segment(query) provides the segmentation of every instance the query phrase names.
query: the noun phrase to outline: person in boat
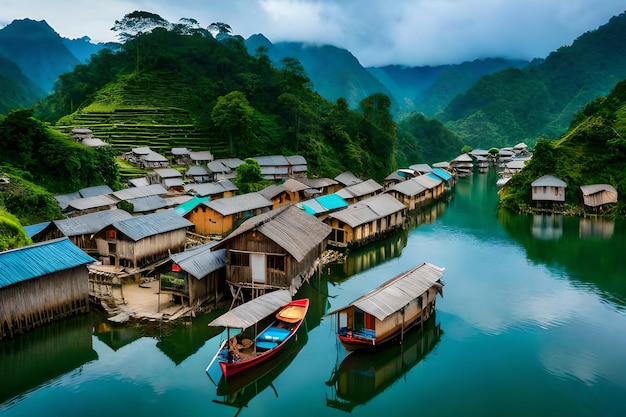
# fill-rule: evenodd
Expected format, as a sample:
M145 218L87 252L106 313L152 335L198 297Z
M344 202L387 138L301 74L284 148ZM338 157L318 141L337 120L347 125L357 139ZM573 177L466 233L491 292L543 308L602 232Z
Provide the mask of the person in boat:
M238 346L238 341L235 335L229 339L229 343L228 358L229 363L232 363L240 359L240 356Z

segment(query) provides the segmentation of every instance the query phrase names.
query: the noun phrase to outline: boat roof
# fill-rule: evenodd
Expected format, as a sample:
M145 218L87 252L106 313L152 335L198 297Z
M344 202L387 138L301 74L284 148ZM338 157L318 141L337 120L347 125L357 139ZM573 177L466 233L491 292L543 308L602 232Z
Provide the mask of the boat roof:
M276 290L253 299L225 313L208 324L210 326L219 326L231 328L239 328L244 329L249 327L272 314L277 310L292 301L292 297L289 290Z
M445 269L430 263L423 263L410 270L400 274L371 291L343 307L326 314L331 315L350 307L354 306L382 321L387 317L401 309L433 286L438 286L440 289L443 285L440 280Z

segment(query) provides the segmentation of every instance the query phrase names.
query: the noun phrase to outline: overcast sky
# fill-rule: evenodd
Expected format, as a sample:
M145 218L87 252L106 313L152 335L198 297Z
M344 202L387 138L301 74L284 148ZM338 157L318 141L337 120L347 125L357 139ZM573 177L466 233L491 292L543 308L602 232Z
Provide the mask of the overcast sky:
M88 36L95 42L117 40L114 32L110 30L116 20L135 10L150 11L175 24L182 18L194 18L205 28L213 22L224 22L231 26L233 33L247 38L261 32L271 41L298 41L330 44L347 49L366 67L390 64L413 65L433 65L455 63L487 57L499 57L529 59L546 56L552 51L567 45L583 33L595 29L626 9L626 0L174 0L137 0L133 1L111 0L0 0L0 28L16 19L46 20L51 27L63 37L72 38Z

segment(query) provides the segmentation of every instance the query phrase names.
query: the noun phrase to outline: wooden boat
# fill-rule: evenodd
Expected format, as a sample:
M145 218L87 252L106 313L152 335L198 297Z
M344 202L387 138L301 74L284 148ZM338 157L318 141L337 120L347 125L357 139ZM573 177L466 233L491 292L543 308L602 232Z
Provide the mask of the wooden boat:
M418 325L423 326L435 309L436 293L442 294L442 288L444 284L441 280L445 269L429 263L423 263L412 269L400 274L345 306L326 315L337 314L337 337L344 347L349 351L367 348L373 349L391 340L397 339L402 342L405 332Z
M216 359L225 378L263 363L277 353L294 336L304 320L309 306L309 299L292 300L288 290L280 290L271 292L252 300L229 311L211 322L208 326L221 326L227 328L227 338L221 345L216 355L207 368L207 372ZM246 338L245 330L257 325L262 320L274 314L274 320L260 333L254 332L254 340ZM240 333L231 337L230 332L234 329L242 329Z

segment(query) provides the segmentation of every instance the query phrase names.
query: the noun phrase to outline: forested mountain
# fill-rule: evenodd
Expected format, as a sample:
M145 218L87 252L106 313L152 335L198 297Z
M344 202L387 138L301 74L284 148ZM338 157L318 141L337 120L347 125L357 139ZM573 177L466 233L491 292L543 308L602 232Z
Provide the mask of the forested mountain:
M510 60L498 58L489 58L487 59L480 59L455 65L412 67L394 65L368 68L369 72L379 79L391 93L394 100L398 105L400 116L414 111L418 111L431 118L443 110L455 96L466 91L482 76L500 71L509 68L523 68L529 62L521 60Z
M65 46L61 37L44 21L36 21L28 19L16 20L0 30L0 54L17 64L24 74L46 93L51 92L55 81L61 73L71 70L80 62Z
M22 72L18 66L14 62L7 59L0 55L0 114L5 114L13 109L23 107L32 103L44 96L44 92L27 77Z
M579 186L593 184L611 184L616 188L620 197L616 212L624 214L626 206L622 197L626 194L626 81L620 81L608 96L595 98L576 114L566 134L556 141L540 139L535 146L533 156L523 170L513 176L506 184L501 193L501 205L512 210L523 210L531 206L531 182L543 175L554 175L567 183L566 202L573 206L572 210L578 210L583 197Z
M299 42L281 42L273 43L261 34L250 36L245 42L246 46L251 55L256 55L259 47L264 48L268 57L280 69L282 59L293 58L300 62L311 81L313 90L317 92L323 97L331 101L335 101L339 98L344 98L352 109L357 109L360 101L373 94L384 94L393 99L393 96L384 84L366 70L350 52L344 49L329 45L316 45Z
M466 143L473 147L498 146L511 146L521 141L532 145L538 136L557 138L564 132L575 113L597 96L608 94L617 82L626 78L626 14L620 14L596 30L585 33L575 40L571 46L565 46L552 53L544 60L539 60L522 69L509 69L483 77L465 93L458 96L447 106L440 118L446 125L459 134Z

